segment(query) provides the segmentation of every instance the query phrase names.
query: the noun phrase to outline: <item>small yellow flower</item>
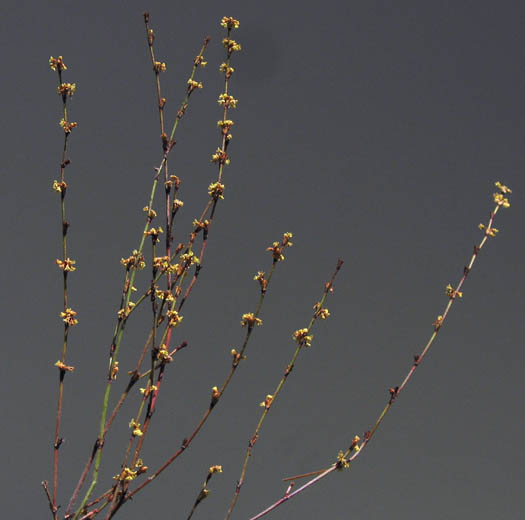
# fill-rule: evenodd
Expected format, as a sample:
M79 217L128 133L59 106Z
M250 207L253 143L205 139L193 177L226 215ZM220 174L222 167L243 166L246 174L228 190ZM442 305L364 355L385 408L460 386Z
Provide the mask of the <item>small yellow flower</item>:
M211 475L218 472L218 473L222 473L222 466L220 465L214 465L209 468L209 472L207 472Z
M64 260L64 261L57 259L56 258L56 263L61 270L69 272L72 272L76 270L76 266L75 268L74 265L76 261L69 258L69 257Z
M148 217L151 221L152 220L157 216L157 213L152 209L151 209L147 206L143 208L143 212L144 211L148 213Z
M203 84L200 82L195 81L190 78L187 82L188 86L188 90L190 93L194 91L196 89L201 89L203 88Z
M77 122L69 122L64 119L61 119L59 123L59 124L63 129L66 134L69 134L74 127L75 129L78 125Z
M171 327L175 327L179 325L183 319L183 316L179 315L179 313L175 310L168 310L166 314L168 318L168 326Z
M236 99L232 96L226 93L221 93L219 96L218 103L222 106L234 108L236 108L238 100Z
M313 310L314 308L314 317L319 318L323 320L327 319L330 315L330 311L326 308L322 308L320 303L319 302L314 305Z
M488 236L493 237L497 236L495 235L500 231L496 228L492 227L486 227L484 224L480 223L478 227L479 227L480 230L485 230L485 234Z
M200 221L196 219L195 218L192 224L196 229L196 231L207 229L209 225L209 220L207 219L203 221Z
M167 67L165 62L155 61L153 66L154 70L156 73L165 72L167 69Z
M229 55L233 52L240 51L242 48L241 44L230 38L224 38L222 41L223 46L227 49Z
M67 371L71 372L74 371L74 367L65 365L64 363L59 360L53 365L56 366L62 371Z
M111 378L112 380L116 380L118 374L119 368L119 363L118 361L114 361L111 370Z
M259 406L262 407L266 407L264 408L269 409L273 401L274 397L273 395L269 394L268 394L263 402L261 402Z
M144 269L145 265L144 256L137 251L138 250L133 250L132 255L127 258L121 258L121 264L128 269L133 269L131 268L140 269Z
M200 262L199 258L195 255L193 251L187 251L189 252L180 255L180 259L183 263L187 263L190 265L197 264L201 263Z
M209 196L215 200L220 199L224 199L223 193L225 188L225 185L219 182L213 182L215 183L211 183L208 187L208 192Z
M313 339L313 335L309 335L308 332L309 332L307 328L301 328L303 329L299 329L294 332L292 337L297 343L305 345L307 347L311 346L311 342Z
M140 393L146 397L148 397L151 393L156 391L157 390L157 386L156 385L152 385L145 388L140 388Z
M510 204L507 198L504 197L502 193L495 193L493 194L494 200L498 206L502 206L506 208L510 207Z
M56 180L54 180L52 186L54 191L55 191L58 193L63 193L67 189L67 185L65 181L60 182Z
M457 297L460 298L462 298L463 294L461 291L454 290L454 289L449 283L446 288L446 293L449 298L453 299Z
M54 58L52 55L49 60L49 65L52 71L62 71L67 70L67 67L63 61L63 57L62 56L58 56L58 58Z
M339 451L337 458L337 463L336 463L338 471L339 470L341 470L350 466L350 462L345 458L343 451Z
M497 181L496 183L495 181L495 186L499 189L501 193L505 194L510 193L508 194L512 193L512 190L506 186L501 184L501 182Z
M200 65L201 67L205 67L207 64L202 55L199 55L195 57L194 61L194 65L196 66Z
M221 26L225 28L232 29L236 29L240 26L240 22L232 17L223 17L221 20Z
M218 147L216 151L212 156L211 161L215 163L217 163L217 162L221 165L229 165L230 163L227 153L219 148Z
M259 326L262 324L262 320L254 315L253 313L246 313L242 315L241 324L243 327L247 325L251 328L255 325Z
M433 321L434 330L437 332L441 327L443 323L443 316L439 315L438 316L434 322Z
M157 359L162 362L167 363L172 362L173 358L169 353L165 345L163 344L162 344L157 354Z
M138 472L130 469L129 467L125 467L120 474L117 475L113 477L114 480L123 481L129 482L133 480L137 477Z
M60 317L61 317L63 322L67 324L69 326L73 326L77 324L78 323L78 319L76 319L77 312L70 308L66 308L66 310L60 313Z
M63 96L73 96L76 90L76 84L74 83L61 83L57 88L57 93Z
M234 68L230 66L226 63L222 63L219 68L220 71L224 73L227 79L229 79L235 70Z

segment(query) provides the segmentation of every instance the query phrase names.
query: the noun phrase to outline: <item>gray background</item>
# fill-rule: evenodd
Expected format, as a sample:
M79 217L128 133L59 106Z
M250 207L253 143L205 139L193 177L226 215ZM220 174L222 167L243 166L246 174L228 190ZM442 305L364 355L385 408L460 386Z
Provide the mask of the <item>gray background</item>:
M260 413L259 402L274 389L294 348L290 333L305 325L338 256L346 261L328 305L333 318L316 326L313 348L304 351L279 400L272 409L254 453L234 518L246 519L282 495L282 477L327 466L352 437L369 428L388 398L387 388L399 384L446 303L445 285L457 282L492 206L493 181L500 180L514 189L511 208L497 215L498 237L487 244L431 353L397 402L368 449L349 471L333 475L272 514L270 518L463 519L518 519L523 508L523 273L523 214L525 43L523 2L468 1L231 2L30 2L3 0L0 15L3 70L2 93L3 346L2 511L12 518L45 518L49 513L39 481L50 478L57 377L54 365L61 347L61 276L53 262L60 254L58 199L50 185L57 176L61 144L60 101L47 58L62 54L69 68L64 80L78 83L70 114L80 125L72 135L68 176L69 250L79 269L70 277L71 301L81 321L71 332L69 362L77 368L67 380L63 428L61 503L70 493L96 435L107 357L123 276L119 260L137 246L153 169L159 162L160 149L153 83L141 13L150 10L158 57L169 65L162 79L169 122L182 96L193 59L205 34L211 34L207 68L198 73L206 88L194 95L170 163L183 182L179 196L185 201L175 240L185 240L191 220L199 214L216 173L208 160L218 143L216 98L221 89L221 15L236 16L242 23L235 37L244 47L235 57L231 91L239 99L226 184L226 198L219 208L198 285L184 310L184 323L176 337L191 344L170 367L143 459L155 469L186 437L208 403L210 387L221 382L230 365L229 350L241 340L240 314L254 309L258 294L252 275L270 264L265 246L292 230L295 243L277 272L247 358L203 432L179 462L120 512L124 518L185 518L210 464L222 464L225 472L211 481L212 493L194 518L222 518L231 498L245 449ZM102 490L116 472L135 405L129 404L106 446ZM121 365L126 372L145 338L146 316L128 329Z

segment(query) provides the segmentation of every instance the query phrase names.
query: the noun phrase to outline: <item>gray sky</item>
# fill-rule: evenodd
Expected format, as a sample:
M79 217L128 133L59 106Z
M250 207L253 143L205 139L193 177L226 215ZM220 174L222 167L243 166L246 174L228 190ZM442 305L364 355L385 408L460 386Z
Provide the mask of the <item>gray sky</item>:
M161 158L154 86L141 13L148 9L156 35L156 53L169 67L162 80L170 124L204 35L211 35L206 68L198 72L205 88L193 95L169 163L182 182L179 197L185 202L174 241L185 241L191 221L199 215L216 172L209 159L217 147L223 32L218 23L223 15L238 17L242 25L234 36L244 47L234 58L231 91L238 99L224 201L219 205L198 284L184 309L184 322L174 338L190 343L169 367L143 459L152 470L159 466L191 431L208 403L211 386L221 384L232 362L228 352L244 338L239 316L255 309L259 291L252 275L269 267L268 245L290 230L295 242L278 268L245 361L203 431L179 461L119 513L128 520L159 513L162 518L185 519L210 465L222 464L225 471L210 482L211 494L193 518L224 518L248 443L262 409L257 405L274 389L293 352L292 331L305 326L338 257L346 261L327 304L332 318L315 326L313 347L304 350L263 427L233 519L246 520L284 493L283 477L328 466L354 435L369 429L388 399L388 388L399 384L432 332L432 323L447 303L444 286L459 280L493 204L494 180L512 187L511 208L497 214L498 236L487 243L433 348L363 454L349 470L331 476L268 516L277 519L518 519L523 509L524 424L521 396L523 392L523 211L525 50L525 8L521 2L356 1L352 2L211 2L3 2L0 8L4 71L2 99L4 249L2 274L5 360L1 370L4 396L2 510L16 518L42 518L49 514L40 481L50 479L57 386L56 362L61 348L61 279L54 260L60 256L59 201L50 184L58 177L62 136L55 74L48 69L49 56L63 55L69 69L63 79L78 85L70 107L71 118L79 123L71 138L68 180L69 253L79 268L69 277L71 302L81 322L71 331L68 361L77 368L66 380L59 502L66 503L96 437L108 352L124 275L118 260L137 247L153 173ZM106 490L117 470L138 396L133 397L105 448L100 491ZM130 370L145 338L148 314L128 328L121 359L122 373Z

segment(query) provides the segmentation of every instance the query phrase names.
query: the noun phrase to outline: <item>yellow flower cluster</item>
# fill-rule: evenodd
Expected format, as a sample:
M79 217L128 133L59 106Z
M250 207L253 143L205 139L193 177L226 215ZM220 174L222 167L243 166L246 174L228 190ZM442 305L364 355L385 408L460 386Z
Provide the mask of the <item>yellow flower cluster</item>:
M167 67L165 62L155 61L153 66L154 70L156 73L165 72L167 69Z
M232 17L223 17L221 20L221 26L225 28L232 29L236 29L240 26L240 22L234 18Z
M235 69L228 64L224 62L219 67L220 72L224 73L228 80L230 78Z
M56 366L62 371L67 371L71 372L74 371L74 367L65 365L64 363L59 360L59 361L56 362L54 366Z
M269 409L273 401L274 397L273 395L269 394L268 394L263 402L261 402L259 406L264 408Z
M143 255L138 252L137 250L133 250L132 255L127 258L121 258L121 264L128 269L134 268L138 269L142 269L146 266Z
M500 231L496 228L492 227L486 227L484 224L480 223L478 227L479 227L480 230L485 230L485 234L488 236L493 237L497 236L495 235Z
M223 193L225 188L225 185L219 182L213 182L215 183L211 183L208 187L208 193L210 197L216 200L219 199L224 199Z
M303 329L299 329L294 332L292 338L298 343L307 347L311 346L311 342L313 339L313 335L308 334L309 330L306 328L301 328Z
M69 257L64 260L64 261L57 259L56 258L56 263L61 270L69 272L72 272L76 270L76 266L75 268L74 265L76 261L69 258Z
M168 318L168 326L171 327L175 327L179 325L183 319L183 316L179 315L179 313L175 310L168 310L166 314Z
M229 165L230 163L227 153L219 148L217 148L217 149L213 155L212 154L211 162L217 163L217 162L221 165Z
M76 84L74 83L61 83L57 88L57 93L64 96L73 96L76 90Z
M52 187L54 191L55 191L58 193L63 193L67 189L67 185L65 181L60 182L54 179Z
M226 93L221 93L219 96L218 103L222 106L234 108L236 108L238 100L236 99L232 96Z
M272 246L268 247L266 250L272 252L274 262L283 261L285 258L283 254L285 247L290 247L294 244L289 240L293 237L292 233L287 232L283 234L283 238L281 243L277 242L273 242Z
M62 313L61 311L60 316L65 324L69 326L73 326L77 324L78 323L78 319L76 319L77 312L70 308L66 308Z
M187 82L188 86L188 90L190 94L192 92L196 89L201 89L204 87L203 86L202 82L198 82L190 78Z
M64 119L61 119L59 123L59 124L63 129L66 134L69 134L74 127L75 129L78 125L77 122L69 122Z
M250 328L255 325L259 326L262 325L262 320L254 315L253 313L246 313L242 315L241 323L240 321L242 327L246 326L247 324Z
M199 258L197 257L193 251L187 251L189 252L180 255L180 260L184 263L191 265L195 264L199 264L200 262Z
M461 291L455 290L449 283L446 287L446 292L447 296L451 299L455 299L456 297L461 298L462 298L463 294Z
M241 44L240 44L234 40L229 38L224 38L222 41L223 46L227 49L228 53L237 52L235 51L240 51L242 48Z
M166 345L162 344L157 354L157 359L162 362L167 363L172 362L173 358L169 353L166 347Z
M327 319L330 315L330 311L326 308L322 308L320 303L319 302L314 305L313 310L314 308L314 317L319 318L323 320Z
M62 56L58 56L58 58L54 58L52 55L49 59L49 65L52 71L62 71L67 70L67 67L63 61L63 57Z

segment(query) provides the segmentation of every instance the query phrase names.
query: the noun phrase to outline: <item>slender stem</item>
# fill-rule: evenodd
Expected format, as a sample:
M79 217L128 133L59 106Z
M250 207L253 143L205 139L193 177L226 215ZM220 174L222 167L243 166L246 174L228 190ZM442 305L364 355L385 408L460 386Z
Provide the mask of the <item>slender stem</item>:
M103 399L99 428L99 440L97 452L94 463L92 481L82 501L72 520L77 520L82 512L98 481L98 477L101 461L103 442L110 392L113 380L112 376L117 359L125 326L126 320L119 318L116 325L113 339L110 350L108 377ZM164 167L169 153L174 144L173 138L177 129L179 122L188 106L189 98L192 91L188 89L173 125L169 139L169 143L166 147L162 160L158 168L153 182L147 208L152 208L160 173ZM136 269L132 269L128 274L127 270L123 294L123 301L120 308L122 311L128 308L130 300L133 285L136 273ZM138 258L142 254L144 243L150 220L149 211L136 255ZM200 52L199 56L202 56L209 40L205 40ZM198 65L194 63L190 78L193 79Z
M329 293L332 289L334 280L342 265L342 260L338 260L337 265L331 278L325 285L321 299L314 307L314 313L307 327L300 336L295 336L298 344L292 357L284 372L282 377L272 395L267 396L265 402L260 404L264 405L264 410L249 442L240 476L235 489L233 498L224 520L227 520L230 518L238 499L246 475L248 464L252 454L253 448L259 437L260 431L271 407L275 402L295 364L297 358L304 345L309 346L311 339L310 332L316 320L323 315L320 311L324 311L323 306Z
M494 231L493 224L496 214L503 203L499 202L491 213L487 226L479 226L486 231L479 244L475 246L469 263L464 268L462 276L454 289L446 288L449 299L443 312L434 323L434 330L420 354L414 356L414 362L407 374L399 386L389 389L390 399L380 413L370 430L365 432L363 442L359 445L357 436L352 442L347 450L338 457L338 461L326 469L311 472L284 479L286 481L317 475L292 493L287 491L281 498L259 513L248 520L257 520L275 509L285 502L302 492L312 485L324 478L335 470L339 470L349 466L356 458L362 454L399 395L403 391L428 352L444 323L454 302L461 296L461 290L477 258L480 251ZM507 192L500 187L502 195ZM495 194L496 203L498 201Z

